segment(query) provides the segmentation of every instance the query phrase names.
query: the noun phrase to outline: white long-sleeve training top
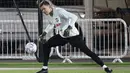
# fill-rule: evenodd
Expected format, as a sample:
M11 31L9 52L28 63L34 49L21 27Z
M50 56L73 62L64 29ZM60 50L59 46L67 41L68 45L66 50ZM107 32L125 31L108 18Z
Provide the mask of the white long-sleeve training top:
M54 29L57 31L56 33L61 35L63 38L68 38L63 36L65 30L65 28L66 30L69 25L73 28L70 30L69 38L70 37L74 36L79 35L79 31L78 30L75 26L75 22L77 21L78 17L76 15L69 12L62 8L56 7L54 7L53 10L53 16L50 16L49 14L48 19L49 23L47 27L46 27L44 31L47 33L51 30Z

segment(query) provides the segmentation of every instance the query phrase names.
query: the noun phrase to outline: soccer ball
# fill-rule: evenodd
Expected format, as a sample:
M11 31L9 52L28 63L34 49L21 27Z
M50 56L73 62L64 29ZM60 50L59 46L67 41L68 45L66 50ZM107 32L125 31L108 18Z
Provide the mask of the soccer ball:
M33 53L35 53L37 51L37 47L35 43L31 42L30 42L26 44L25 47L25 51L30 54Z

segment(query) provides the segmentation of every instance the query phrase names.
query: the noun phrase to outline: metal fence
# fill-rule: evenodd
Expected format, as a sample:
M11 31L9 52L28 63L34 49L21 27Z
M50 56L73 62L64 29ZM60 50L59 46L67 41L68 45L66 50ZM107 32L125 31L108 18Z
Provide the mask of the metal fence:
M18 59L22 58L24 55L28 56L28 54L24 51L24 47L25 45L28 41L26 34L26 33L22 24L20 20L0 20L0 58L5 59L13 58ZM25 23L31 37L35 43L37 43L38 31L38 29L37 20L25 20Z
M78 19L78 23L81 27L83 32L83 39L86 43L87 46L94 52L102 58L113 58L114 60L113 62L119 61L122 62L120 58L124 57L126 55L128 47L128 37L127 26L125 22L121 19L80 19L79 21ZM24 45L28 42L26 34L24 29L20 20L0 20L0 59L7 59L11 58L18 59L25 59L23 60L31 59L35 59L35 56L32 54L27 54L24 50ZM72 63L71 59L90 58L83 53L77 48L73 47L68 43L64 46L59 46L55 48L52 48L51 55L53 55L53 50L56 50L56 53L59 57L64 59L63 63L64 62L68 61ZM38 36L38 31L37 20L24 20L30 35L34 42L38 45L37 43L39 42L37 40ZM47 24L45 20L43 24ZM51 37L52 36L48 36L47 38Z

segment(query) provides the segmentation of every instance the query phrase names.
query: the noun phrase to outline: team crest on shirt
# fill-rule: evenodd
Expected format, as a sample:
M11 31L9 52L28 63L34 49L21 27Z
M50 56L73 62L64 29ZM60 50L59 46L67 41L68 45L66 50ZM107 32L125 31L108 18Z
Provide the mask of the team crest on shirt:
M57 18L55 18L56 23L55 26L57 27L61 25L60 20Z
M55 19L57 23L56 26L57 27L61 25L59 22L59 19L57 18Z
M57 18L55 18L56 22L59 22L59 19Z

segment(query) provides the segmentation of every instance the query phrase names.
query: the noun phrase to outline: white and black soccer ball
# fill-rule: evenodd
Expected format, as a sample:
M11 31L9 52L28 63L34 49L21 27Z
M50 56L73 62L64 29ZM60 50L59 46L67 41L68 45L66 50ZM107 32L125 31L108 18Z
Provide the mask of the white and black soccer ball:
M37 47L35 43L31 42L30 42L26 44L25 47L25 51L30 54L33 53L35 53L37 51Z

